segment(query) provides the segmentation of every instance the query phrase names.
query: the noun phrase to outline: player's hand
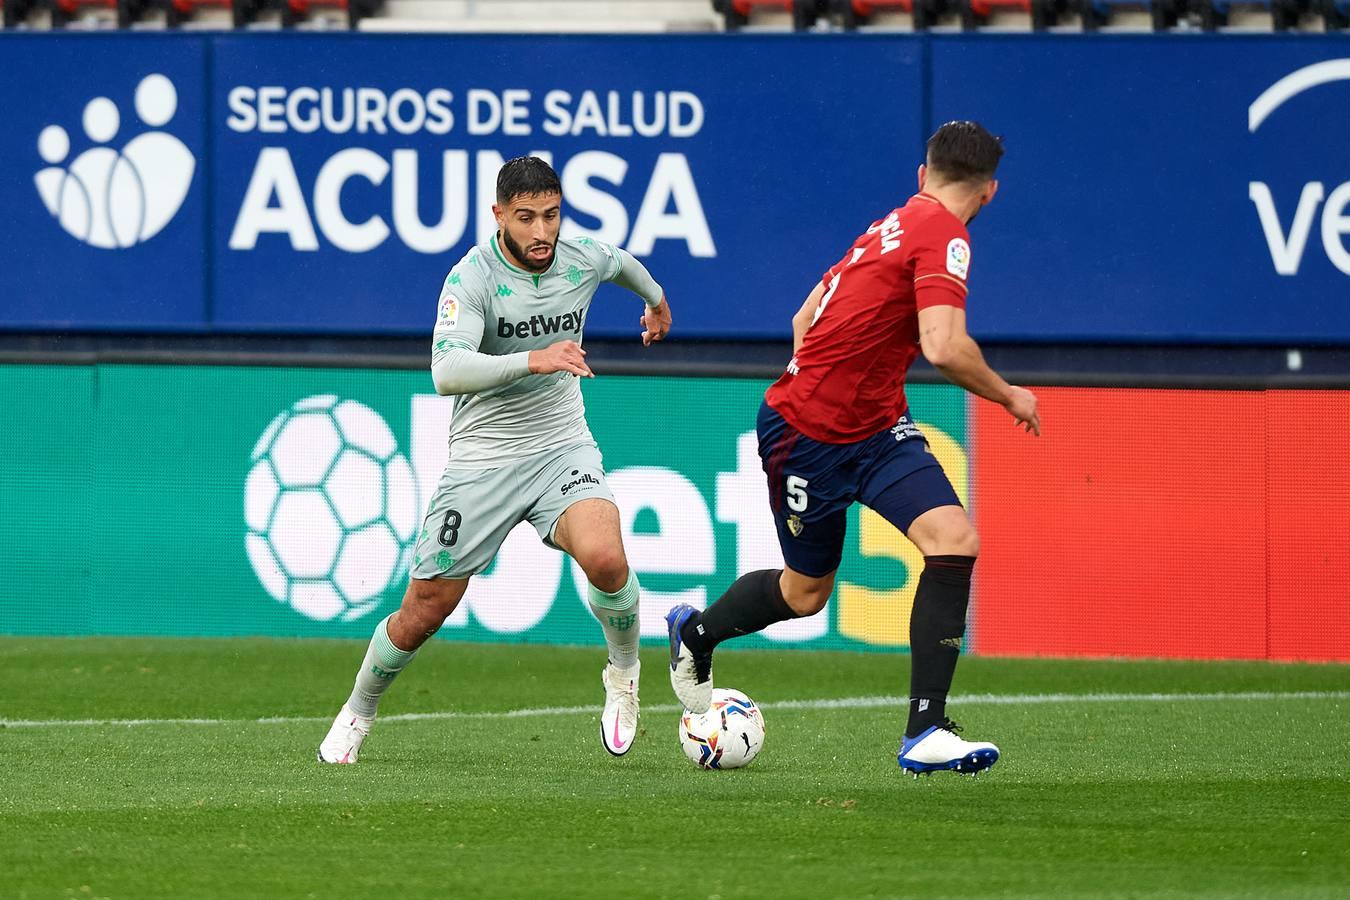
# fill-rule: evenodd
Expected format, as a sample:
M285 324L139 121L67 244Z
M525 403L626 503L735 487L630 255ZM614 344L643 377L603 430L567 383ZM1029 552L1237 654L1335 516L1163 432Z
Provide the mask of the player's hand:
M530 351L528 361L530 374L547 374L562 371L571 373L581 377L594 377L594 373L590 370L585 361L586 352L576 341L565 340L556 343L545 349Z
M1027 432L1040 436L1040 423L1036 396L1030 391L1017 386L1011 386L1009 397L1004 404L1004 408L1014 417L1016 425L1022 425Z
M645 346L650 346L653 342L662 340L670 330L672 323L672 317L669 304L663 296L660 304L656 307L647 309L641 318L639 323L643 326L642 339Z

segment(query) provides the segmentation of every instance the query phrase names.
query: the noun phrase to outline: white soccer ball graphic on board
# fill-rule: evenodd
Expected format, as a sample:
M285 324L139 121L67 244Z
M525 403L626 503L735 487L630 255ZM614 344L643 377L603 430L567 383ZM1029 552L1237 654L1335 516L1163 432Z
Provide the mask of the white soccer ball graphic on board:
M254 448L245 488L246 550L253 568L268 594L310 619L353 621L377 608L384 594L401 583L420 512L418 489L409 460L398 451L394 435L379 414L365 405L329 394L304 398L273 419Z

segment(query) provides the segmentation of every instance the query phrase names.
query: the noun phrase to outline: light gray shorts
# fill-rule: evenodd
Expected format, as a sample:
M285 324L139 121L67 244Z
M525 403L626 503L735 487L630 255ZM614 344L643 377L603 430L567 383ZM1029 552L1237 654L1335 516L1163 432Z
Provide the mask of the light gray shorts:
M615 500L606 483L601 454L593 443L581 443L545 451L492 469L446 469L429 504L423 527L415 543L411 573L413 579L466 578L487 569L510 531L523 520L532 523L545 543L552 547L555 524L569 506L583 499Z

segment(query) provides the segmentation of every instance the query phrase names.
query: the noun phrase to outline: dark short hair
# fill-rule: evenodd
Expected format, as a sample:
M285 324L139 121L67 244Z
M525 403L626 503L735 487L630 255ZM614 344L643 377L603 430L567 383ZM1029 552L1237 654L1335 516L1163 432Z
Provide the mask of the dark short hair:
M992 179L1004 152L1001 138L993 135L978 123L970 121L952 121L941 126L927 142L927 166L942 180L952 182L982 182Z
M551 166L542 159L532 156L524 156L509 160L501 168L497 178L496 197L498 204L504 204L521 195L533 196L554 193L562 194L559 177Z

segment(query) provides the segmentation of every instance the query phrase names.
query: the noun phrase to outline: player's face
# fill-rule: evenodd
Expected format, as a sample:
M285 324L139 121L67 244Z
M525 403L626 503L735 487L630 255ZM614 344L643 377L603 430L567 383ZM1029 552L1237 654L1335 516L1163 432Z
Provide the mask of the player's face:
M532 195L518 195L503 205L494 205L493 209L505 247L517 264L530 271L542 272L552 264L561 223L561 196L557 193Z

